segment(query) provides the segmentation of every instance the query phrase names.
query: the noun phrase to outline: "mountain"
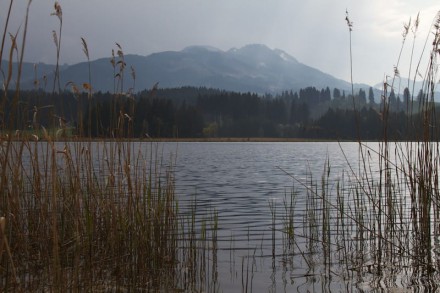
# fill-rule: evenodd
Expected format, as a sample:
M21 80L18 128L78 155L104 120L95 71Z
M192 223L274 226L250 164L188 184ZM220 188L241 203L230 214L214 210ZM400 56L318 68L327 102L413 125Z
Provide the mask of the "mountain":
M56 66L43 63L32 63L24 62L22 68L21 79L22 89L28 89L35 88L34 82L37 76L40 83L40 87L43 88L44 80L52 80L51 86L53 86L53 72L55 72ZM14 61L12 68L12 77L9 88L15 88L18 72L17 67ZM0 77L8 76L8 62L4 60L2 61ZM60 71L66 70L70 66L66 65L60 66Z
M318 89L328 87L350 91L351 87L349 83L301 63L293 57L280 49L271 49L264 45L255 44L223 51L212 47L200 46L192 46L179 51L166 51L145 56L133 55L125 55L124 59L127 65L124 74L124 92L134 86L136 91L150 88L158 81L161 88L167 88L187 86L216 88L230 91L263 93L277 93L287 90L295 91L312 85ZM95 91L113 91L115 82L113 69L109 57L91 61L92 85ZM63 67L60 74L62 86L70 81L80 84L88 81L88 62L83 62ZM26 68L22 83L23 88L32 88L34 83L34 72L28 73ZM53 82L53 68L44 64L48 80ZM130 72L131 65L135 71L136 80L134 85ZM357 85L356 87L368 88L368 85ZM24 67L29 68L28 63Z

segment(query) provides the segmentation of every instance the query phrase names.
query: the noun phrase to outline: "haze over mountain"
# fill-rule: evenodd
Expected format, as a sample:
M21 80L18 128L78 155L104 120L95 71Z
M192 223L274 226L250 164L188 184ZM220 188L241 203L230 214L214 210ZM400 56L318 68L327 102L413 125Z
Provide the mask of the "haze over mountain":
M348 82L334 77L319 70L303 64L282 50L269 48L265 45L253 44L238 49L234 48L227 51L223 51L212 47L198 46L187 47L181 51L168 51L152 54L147 56L129 55L124 56L126 67L124 73L124 91L134 87L134 91L149 89L158 81L160 88L167 88L187 86L215 88L231 91L263 93L277 93L287 90L295 91L306 87L313 86L319 89L327 87L350 91L351 86ZM113 91L115 82L115 73L109 58L102 58L91 62L91 80L94 91ZM38 64L35 73L33 64L24 64L22 88L29 89L34 87L35 76L38 76L40 88L44 88L49 91L53 89L54 71L54 65ZM63 65L60 71L61 87L65 86L69 81L80 85L89 80L88 73L88 62L83 62L72 65ZM136 79L134 83L131 73L131 66L135 71ZM368 88L368 85L356 85L356 87ZM3 62L4 72L8 62ZM42 79L45 74L46 80Z

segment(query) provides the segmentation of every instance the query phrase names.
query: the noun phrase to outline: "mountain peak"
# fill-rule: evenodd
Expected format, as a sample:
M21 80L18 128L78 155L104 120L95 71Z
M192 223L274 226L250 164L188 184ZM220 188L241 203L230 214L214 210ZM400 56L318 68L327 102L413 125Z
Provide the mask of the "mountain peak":
M126 59L127 65L133 65L137 73L136 84L147 87L159 81L162 87L167 88L186 86L206 87L243 92L269 93L280 92L286 90L296 90L310 86L321 88L327 87L343 89L350 89L350 84L301 63L287 53L279 49L273 49L261 44L250 44L237 49L232 49L225 51L209 46L191 46L179 51L168 51L156 53L146 56L129 55ZM114 81L111 65L105 58L91 62L93 86L96 90L111 91ZM60 72L61 84L70 81L80 84L84 81L84 76L88 71L88 64L84 62L70 66ZM34 72L30 65L28 70L22 74L23 84L26 84L27 88L34 88ZM1 65L6 66L6 62ZM48 79L54 78L49 76Z
M240 49L247 50L267 50L272 51L269 47L263 44L249 44L244 46Z
M241 47L239 50L235 48L228 51L228 53L234 54L242 58L247 60L251 60L254 62L264 62L262 63L271 62L275 62L279 63L288 62L299 63L295 58L291 56L287 53L279 49L271 49L267 46L262 44L252 44Z
M186 47L181 51L184 52L198 52L202 51L217 52L221 52L223 51L219 49L211 46L195 45L194 46L190 46Z
M237 52L241 53L245 53L268 52L272 52L272 50L267 46L263 44L249 44L237 49L238 48L233 48L228 51L228 52L237 53Z

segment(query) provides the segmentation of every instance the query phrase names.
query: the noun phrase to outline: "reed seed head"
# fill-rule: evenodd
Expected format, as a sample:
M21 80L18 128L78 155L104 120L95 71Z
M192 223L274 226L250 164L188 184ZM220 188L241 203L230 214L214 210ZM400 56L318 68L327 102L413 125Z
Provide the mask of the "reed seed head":
M66 82L66 87L70 85L73 93L76 95L80 95L78 94L80 93L78 88L74 82L70 81L67 84Z
M90 91L91 89L91 85L88 83L83 83L83 85L82 85L85 90Z
M53 40L57 48L58 48L59 45L58 40L57 34L55 30L52 31Z
M348 10L346 10L346 17L345 19L347 23L350 33L351 32L353 27L353 23L351 20L350 22Z
M397 77L401 76L400 75L400 74L399 70L397 66L394 66L394 75Z
M54 9L55 11L50 15L54 15L57 16L60 20L61 22L62 20L62 10L61 6L58 1L55 1L54 5Z
M111 63L113 68L115 68L116 64L115 60L115 56L114 49L112 49L112 56L110 60L110 64Z
M417 32L419 24L420 19L419 18L419 14L418 12L416 19L412 28L412 31L414 35L415 36Z
M83 49L84 54L86 55L87 59L89 59L89 53L87 43L83 37L81 37Z
M404 40L405 40L410 28L411 24L411 17L406 25L406 23L404 23L404 30L402 34Z
M117 51L116 51L119 58L123 59L124 55L122 48L120 44L116 42L117 43L115 43L117 47Z

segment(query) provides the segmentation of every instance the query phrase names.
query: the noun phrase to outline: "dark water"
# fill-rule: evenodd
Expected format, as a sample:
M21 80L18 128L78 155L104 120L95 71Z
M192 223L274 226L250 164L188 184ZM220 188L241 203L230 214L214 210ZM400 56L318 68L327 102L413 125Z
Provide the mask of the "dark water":
M205 263L206 279L201 281L204 292L358 292L384 289L425 288L410 283L414 280L423 280L423 276L408 277L413 273L420 274L409 269L413 255L408 252L406 258L400 258L398 248L417 250L414 240L407 240L412 228L408 225L401 231L393 226L406 222L410 223L406 208L408 198L404 196L405 184L391 184L394 194L399 195L399 205L403 209L390 212L401 216L392 220L384 216L378 217L377 210L371 203L382 202L384 215L388 200L371 197L382 184L378 177L378 170L383 170L376 152L380 144L374 142L364 144L361 153L358 142L306 142L284 143L269 142L217 143L148 143L134 142L130 144L123 144L123 148L131 148L131 158L120 158L123 162L130 161L133 166L151 165L151 158L161 160L156 166L162 169L161 174L170 166L175 180L175 192L182 218L196 214L196 229L207 256L199 262ZM84 145L92 150L97 172L104 172L107 157L119 156L108 152L110 143L73 144L70 148L83 153ZM366 178L358 174L367 174L367 184L362 186L373 186L372 181L377 180L373 188L368 191L351 189L350 181L361 182ZM325 215L325 211L340 210L337 198L342 198L345 204L344 221L335 212ZM378 241L376 230L380 226L381 233L391 233L389 238ZM218 215L218 229L213 229L214 215ZM294 227L294 237L288 234L289 223ZM201 240L200 231L207 230L207 237ZM55 147L61 151L65 145L58 142ZM358 192L362 193L358 202L354 203ZM364 169L360 161L367 162L368 168ZM393 270L396 260L400 270ZM211 241L216 230L216 240ZM144 162L136 161L139 156Z
M291 194L295 193L295 226L300 230L306 209L305 200L306 188L301 183L315 181L320 182L326 163L330 163L330 171L329 189L335 189L337 180L341 180L343 174L350 171L350 163L355 170L358 166L358 143L317 142L271 143L244 142L240 143L167 143L162 145L164 157L175 156L175 173L177 198L183 207L196 198L196 211L199 216L210 215L214 211L218 212L219 221L217 270L219 287L225 292L239 292L248 290L254 292L285 292L300 291L345 290L345 282L341 280L321 280L319 274L312 274L301 255L286 257L283 227L286 203L290 202ZM298 239L299 245L303 245L304 239Z

